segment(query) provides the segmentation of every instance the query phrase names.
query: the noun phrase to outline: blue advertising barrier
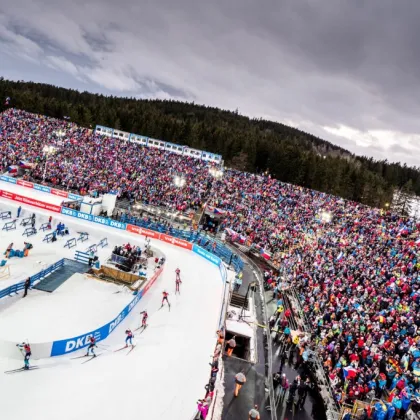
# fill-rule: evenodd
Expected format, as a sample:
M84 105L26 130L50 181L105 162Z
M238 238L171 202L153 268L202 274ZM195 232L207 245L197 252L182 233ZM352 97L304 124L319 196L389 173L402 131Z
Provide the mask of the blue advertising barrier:
M62 214L73 217L78 218L83 220L92 221L93 216L89 214L71 209L70 208L62 207L61 212Z
M205 259L218 266L221 264L221 259L215 255L207 251L199 246L195 244L194 243L192 251Z
M61 213L65 215L100 224L123 230L126 230L126 223L125 223L111 219L93 215L64 207L62 207Z
M34 184L33 188L36 190L47 193L51 193L51 188L47 186L36 184Z
M15 178L4 175L2 175L1 177L0 175L0 180L3 181L8 182L14 184L18 183L17 182L17 180Z
M93 222L119 229L124 230L126 230L126 224L122 222L111 219L98 216L92 216L92 220Z
M83 200L83 197L72 193L69 193L68 196L69 199L72 200L76 201Z

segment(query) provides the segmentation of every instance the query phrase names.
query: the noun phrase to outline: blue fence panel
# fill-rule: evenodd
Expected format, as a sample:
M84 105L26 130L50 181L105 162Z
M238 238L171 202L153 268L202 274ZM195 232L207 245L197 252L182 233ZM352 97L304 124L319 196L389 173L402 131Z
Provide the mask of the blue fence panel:
M46 269L41 271L30 277L30 285L32 286L35 281L39 280L60 267L64 265L64 259L62 259L50 266ZM0 291L0 299L7 296L12 296L10 295L15 294L19 291L24 289L25 282L23 281L8 287Z

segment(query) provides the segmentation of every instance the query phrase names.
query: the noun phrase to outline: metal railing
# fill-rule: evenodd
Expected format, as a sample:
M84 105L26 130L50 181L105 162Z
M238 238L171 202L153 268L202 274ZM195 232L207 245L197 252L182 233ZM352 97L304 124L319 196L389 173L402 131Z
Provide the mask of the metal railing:
M277 411L275 401L274 389L272 380L273 376L273 347L271 335L268 329L266 327L264 330L264 337L265 335L267 349L266 362L268 368L267 371L267 382L270 404L270 414L272 420L277 420ZM262 308L261 308L264 320L263 318L264 325L268 325L267 308L267 304L265 299L264 290L263 280L261 271L257 264L249 258L243 253L239 250L236 252L240 253L242 258L247 260L248 264L252 266L254 275L258 280L260 295L262 303Z
M46 276L64 265L64 259L62 259L36 274L30 277L30 288L36 283L41 280ZM10 286L0 291L0 299L1 299L7 296L12 296L25 288L25 281L15 284Z
M339 419L340 415L338 405L334 397L329 378L328 379L326 375L321 362L317 353L314 353L313 361L315 368L316 373L321 386L325 388L329 394L328 398L324 399L325 404L327 409L327 416L328 420L334 420ZM300 300L298 296L294 287L291 287L284 291L286 295L288 295L289 299L293 299L297 310L297 314L301 320L300 325L306 334L307 332L310 336L312 332L310 328L310 324L303 309L302 309ZM294 312L296 316L296 311L294 311Z

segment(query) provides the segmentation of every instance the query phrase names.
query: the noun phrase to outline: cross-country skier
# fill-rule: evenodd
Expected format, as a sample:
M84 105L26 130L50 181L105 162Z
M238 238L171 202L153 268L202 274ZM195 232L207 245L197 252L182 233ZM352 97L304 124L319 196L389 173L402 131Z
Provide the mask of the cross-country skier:
M180 285L182 282L179 276L177 276L176 281L176 293L180 293L180 288L179 290Z
M24 362L25 366L24 367L25 369L29 369L29 361L31 354L31 349L29 343L22 342L24 343L20 344L16 344L16 345L21 351L21 353L23 349L24 355Z
M133 346L132 340L134 336L131 330L129 329L128 329L125 331L126 335L125 343L126 343L125 347L128 347L128 341L130 345Z
M95 340L94 336L90 336L89 339L89 345L88 347L86 356L89 356L91 351L93 355L93 357L96 357L96 355L94 351L94 347L97 347L96 342L96 338Z
M178 267L175 271L176 275L176 280L180 280L180 270Z
M168 304L168 305L170 309L170 304L168 300L168 295L170 294L165 291L163 291L162 294L163 294L162 303L161 307L163 307L165 300Z
M142 327L145 328L147 327L147 322L148 314L146 310L139 313L143 315L142 320Z

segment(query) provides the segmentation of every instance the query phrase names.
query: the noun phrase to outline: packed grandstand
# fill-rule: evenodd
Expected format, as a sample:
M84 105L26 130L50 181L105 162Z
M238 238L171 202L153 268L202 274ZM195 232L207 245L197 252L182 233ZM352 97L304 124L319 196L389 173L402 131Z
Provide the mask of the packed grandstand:
M279 271L278 282L296 288L312 332L311 340L299 345L316 351L322 360L337 402L344 403L387 396L397 411L407 409L410 399L420 394L420 343L419 326L420 280L418 255L420 248L419 223L384 210L371 208L326 194L283 183L270 177L225 169L222 177L215 179L211 172L215 164L95 134L70 122L10 109L0 115L0 170L9 173L23 162L29 169L25 176L38 182L45 182L64 189L70 189L82 195L95 191L99 193L113 191L121 198L183 211L200 209L204 204L222 216L219 230L225 230L232 240L253 246ZM186 182L181 186L174 185L173 176L182 176ZM55 154L46 155L43 150L50 145L55 147ZM274 290L276 282L270 283Z

